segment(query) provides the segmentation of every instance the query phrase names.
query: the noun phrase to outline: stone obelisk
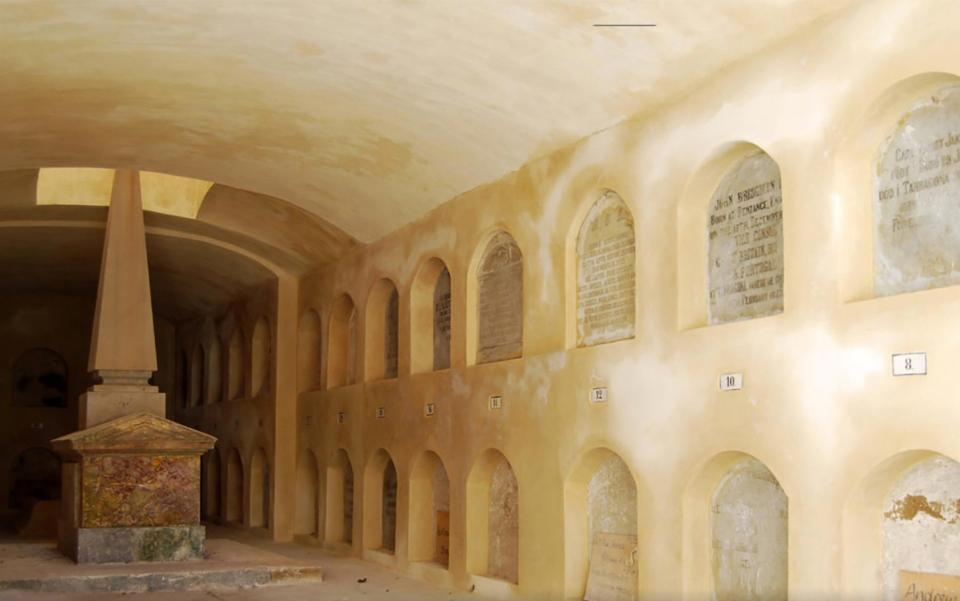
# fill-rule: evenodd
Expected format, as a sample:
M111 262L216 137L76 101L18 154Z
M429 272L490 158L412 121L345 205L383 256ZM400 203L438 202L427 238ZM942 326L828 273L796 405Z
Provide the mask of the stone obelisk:
M116 171L106 229L88 368L95 383L80 399L79 431L51 441L63 460L63 511L58 525L59 549L79 563L166 561L202 557L205 532L200 522L200 455L214 446L216 438L165 419L165 395L149 383L157 365L145 232L138 171Z

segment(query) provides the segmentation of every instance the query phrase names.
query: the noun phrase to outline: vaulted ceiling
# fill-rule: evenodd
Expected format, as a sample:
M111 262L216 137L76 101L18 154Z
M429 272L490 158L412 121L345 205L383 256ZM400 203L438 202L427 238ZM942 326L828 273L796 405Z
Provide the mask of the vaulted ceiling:
M220 208L222 218L249 225L275 208L256 208L257 194L290 202L335 227L324 230L340 245L345 234L364 243L380 237L457 194L503 175L530 159L655 106L691 88L721 67L752 54L844 4L849 0L355 0L0 0L0 170L61 166L128 167L201 179L255 194L242 200L249 216ZM594 28L597 23L654 23L656 28Z

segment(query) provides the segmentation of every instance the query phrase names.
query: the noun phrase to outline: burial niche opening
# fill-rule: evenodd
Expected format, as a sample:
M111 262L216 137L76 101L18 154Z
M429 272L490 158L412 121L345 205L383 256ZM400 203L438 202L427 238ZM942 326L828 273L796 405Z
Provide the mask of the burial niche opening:
M419 458L413 468L411 476L409 521L410 541L410 560L435 563L447 568L449 563L449 526L450 522L449 491L449 480L443 464L439 457L431 451L425 451Z
M345 294L341 294L336 300L331 311L328 328L329 328L327 361L327 388L335 388L356 383L357 321L355 306L351 298Z
M489 448L480 458L469 476L467 487L468 519L468 569L473 573L517 584L519 579L519 495L517 479L509 462L500 452Z
M373 287L368 298L365 323L366 331L366 379L371 380L395 378L398 374L399 328L399 295L393 281L383 278Z
M228 399L231 400L239 399L243 394L243 335L240 329L236 328L231 336L228 351Z
M629 468L619 456L605 448L598 448L589 452L579 461L566 486L566 556L567 568L566 597L590 600L612 599L618 601L634 601L638 594L638 572L637 485Z
M220 401L221 395L221 370L222 362L220 341L214 337L210 344L207 360L205 395L205 403L214 403Z
M716 601L786 601L787 597L787 531L788 509L787 497L774 476L765 465L753 458L746 458L734 465L720 483L714 495L712 505L712 569L715 594Z
M354 477L353 468L347 452L343 449L338 449L327 468L326 489L326 540L330 543L352 543L354 504Z
M713 325L778 314L783 311L783 280L782 191L779 167L769 155L761 151L739 160L724 176L711 199L708 214L708 305L709 323Z
M628 207L615 192L607 190L590 210L580 229L577 241L577 346L588 346L632 338L635 330L635 238L633 218Z
M918 463L904 472L887 497L883 511L883 533L882 566L884 597L886 601L911 598L921 599L919 595L907 597L909 581L916 578L902 572L916 572L941 575L960 576L960 464L944 456L937 456Z
M203 491L202 497L204 501L204 516L209 520L217 520L220 515L220 487L221 469L219 451L215 448L204 456L205 465L203 467L203 479L201 483Z
M20 407L46 407L63 408L67 406L68 384L67 364L61 355L52 350L44 348L36 348L27 351L18 357L14 362L12 378L13 384L13 405Z
M410 331L411 367L412 373L418 373L448 369L451 364L451 282L450 273L444 263L435 257L430 259L421 266L411 286L411 326Z
M881 296L953 285L960 282L960 229L954 225L960 221L960 205L955 201L960 194L960 98L960 86L951 86L919 101L898 120L896 128L879 149L874 180L874 217L875 221L874 282L875 294Z
M249 513L249 526L267 528L270 524L269 516L270 508L270 479L269 464L266 459L266 455L262 447L255 451L250 463L250 490Z
M233 523L242 523L243 515L244 477L242 460L238 449L233 449L229 455L227 463L226 486L227 484L226 507L226 521Z
M297 467L295 533L301 535L307 535L316 536L318 529L318 517L319 513L318 500L318 465L313 453L305 449L301 454L300 460Z
M516 358L522 356L523 332L523 260L520 248L508 233L499 230L490 240L483 251L477 269L477 364Z
M271 338L270 327L266 317L261 317L256 323L253 333L251 349L251 370L252 396L257 396L264 393L268 378L270 361Z
M194 349L192 356L192 362L190 372L190 407L199 406L202 402L205 375L205 358L203 348L199 343Z
M321 323L319 315L314 310L309 309L302 316L299 324L298 347L298 388L300 392L320 389L321 363Z

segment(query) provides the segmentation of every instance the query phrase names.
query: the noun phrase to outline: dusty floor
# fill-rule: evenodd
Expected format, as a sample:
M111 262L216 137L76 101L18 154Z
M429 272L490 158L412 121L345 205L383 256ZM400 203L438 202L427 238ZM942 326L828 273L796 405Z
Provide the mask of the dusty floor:
M210 527L207 534L211 539L228 538L232 541L255 547L259 552L247 551L247 557L275 558L279 555L289 559L291 564L299 565L320 563L324 571L324 582L316 583L276 585L267 587L232 591L219 590L190 592L109 594L99 593L69 594L60 593L0 592L0 601L92 601L100 599L121 599L134 595L139 599L151 601L305 601L441 601L484 601L481 597L467 592L444 589L413 580L370 563L354 559L339 557L310 545L290 543L274 543L256 534L214 527ZM24 558L8 557L0 557L0 577L14 573L21 579L48 572L58 564L63 567L62 559L53 556Z

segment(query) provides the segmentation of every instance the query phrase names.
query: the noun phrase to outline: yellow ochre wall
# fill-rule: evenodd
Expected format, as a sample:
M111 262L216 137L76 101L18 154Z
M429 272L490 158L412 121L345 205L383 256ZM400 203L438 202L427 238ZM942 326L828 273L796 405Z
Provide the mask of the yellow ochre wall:
M427 216L299 281L299 317L312 308L319 313L323 330L319 388L298 394L295 452L311 451L318 462L322 541L325 472L340 448L347 450L355 473L353 553L423 578L507 598L554 599L577 595L588 540L572 534L586 510L572 483L590 450L606 446L625 461L637 482L640 597L707 599L711 596L709 505L718 481L733 462L747 454L759 460L777 477L789 500L789 588L791 599L879 598L881 506L895 479L909 464L934 452L960 459L960 441L951 426L960 416L955 368L960 349L951 332L960 331L960 287L877 298L872 296L872 176L877 149L913 101L955 81L960 70L959 3L878 0L816 23L785 43L721 73L680 100L599 133L448 202ZM705 327L706 230L700 227L713 189L735 158L754 145L767 152L782 170L785 312L776 316ZM606 188L624 198L636 221L636 338L589 348L573 348L574 245L583 217ZM471 468L489 447L508 458L519 482L519 586L473 578L468 572L466 484ZM475 307L472 271L487 240L499 228L513 235L524 255L524 357L486 365L471 365ZM408 561L410 477L415 461L428 449L440 456L450 480L451 542L449 570ZM411 287L420 267L438 256L452 272L452 369L411 375ZM368 294L384 276L400 290L399 378L366 382L363 366L366 315ZM380 448L390 452L399 474L397 555L364 549L364 470ZM359 315L359 384L325 390L329 319L334 300L344 292L352 297ZM929 375L910 378L891 377L891 353L928 352ZM277 512L293 513L295 483L291 477L276 485ZM743 372L742 391L720 392L717 377L727 372ZM292 438L295 417L285 405L274 430ZM608 404L587 403L593 386L608 387ZM488 410L488 395L503 395L503 409ZM436 403L436 415L424 417L424 403Z

